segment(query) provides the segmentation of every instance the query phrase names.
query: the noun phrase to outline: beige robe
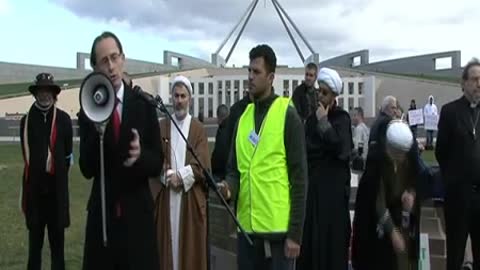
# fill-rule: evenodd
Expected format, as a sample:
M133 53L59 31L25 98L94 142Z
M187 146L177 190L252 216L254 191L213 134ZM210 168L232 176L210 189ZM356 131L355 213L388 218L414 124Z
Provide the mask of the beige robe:
M180 170L193 172L193 185L186 184L183 191L176 194L163 184L160 178L152 180L150 184L156 206L155 211L155 220L156 224L160 265L160 270L207 270L207 223L206 180L200 167L189 151L185 148L184 158L186 162L182 165L178 164L171 164L171 161L178 160L178 142L183 141L181 137L176 138L176 144L172 145L171 133L174 128L169 119L165 119L160 122L162 145L165 160L165 168L176 168ZM208 169L210 168L207 134L203 126L198 120L192 119L187 134L184 134L203 165ZM178 207L179 213L178 223L172 216ZM175 254L174 246L178 248L178 258ZM178 232L178 239L172 232ZM172 158L172 150L177 157ZM177 227L172 229L172 225ZM177 238L178 242L174 243Z

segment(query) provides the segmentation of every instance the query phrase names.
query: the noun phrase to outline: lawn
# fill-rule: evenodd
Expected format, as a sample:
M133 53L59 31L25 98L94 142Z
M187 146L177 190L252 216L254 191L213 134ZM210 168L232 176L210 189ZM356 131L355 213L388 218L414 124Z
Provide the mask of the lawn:
M12 97L22 95L28 94L28 87L33 83L31 82L20 82L22 83L0 84L0 99ZM68 88L79 86L82 80L83 79L73 79L69 80L60 80L55 82L62 88L64 84L68 84Z
M23 165L19 144L0 144L0 180L2 184L0 186L0 215L1 219L0 224L0 269L7 270L26 269L26 263L28 256L28 250L27 231L25 225L23 216L19 209L19 190ZM67 269L81 269L81 265L83 253L84 234L86 214L86 205L90 190L91 182L84 179L80 173L78 166L78 147L75 147L74 152L76 156L76 162L71 171L70 176L70 198L71 226L66 230L65 241L65 256ZM45 237L43 256L43 269L50 269L49 251L47 237ZM428 151L423 154L424 158L429 164L434 162L434 157L433 152ZM209 148L213 149L213 143L209 143Z

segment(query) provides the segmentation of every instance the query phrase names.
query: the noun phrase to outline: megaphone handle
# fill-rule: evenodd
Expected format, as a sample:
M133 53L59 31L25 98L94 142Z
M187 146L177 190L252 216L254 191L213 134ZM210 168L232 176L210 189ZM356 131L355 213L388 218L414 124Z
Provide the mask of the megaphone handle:
M105 179L104 158L104 136L103 132L100 132L100 166L101 176L100 180L101 190L101 196L102 218L102 227L103 241L105 248L107 245L107 240L106 219L106 212L105 191Z

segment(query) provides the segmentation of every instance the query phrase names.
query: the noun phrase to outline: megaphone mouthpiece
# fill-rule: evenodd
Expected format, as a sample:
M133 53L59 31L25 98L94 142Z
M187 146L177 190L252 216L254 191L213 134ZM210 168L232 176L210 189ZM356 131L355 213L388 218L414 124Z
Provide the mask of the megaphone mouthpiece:
M107 90L103 87L99 87L95 92L93 96L95 103L100 106L105 105L108 101L108 94Z

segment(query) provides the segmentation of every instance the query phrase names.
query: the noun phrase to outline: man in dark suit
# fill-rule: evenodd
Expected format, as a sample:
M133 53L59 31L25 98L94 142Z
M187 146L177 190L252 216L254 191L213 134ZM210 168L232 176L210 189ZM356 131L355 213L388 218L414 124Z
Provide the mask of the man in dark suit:
M480 137L476 130L480 131L480 109L478 105L480 101L480 64L479 60L473 60L464 68L462 79L463 96L462 97L443 106L440 115L437 140L435 152L445 186L445 197L444 206L446 225L447 247L447 270L454 270L461 269L464 256L466 240L469 233L471 238L474 270L480 270L480 145Z
M26 115L21 119L20 130L21 145L25 164L22 185L22 209L25 216L27 227L29 231L29 246L28 269L41 269L42 253L42 248L44 241L45 227L47 227L51 254L51 269L65 269L64 250L64 231L70 224L68 184L68 174L72 153L72 123L68 114L56 107L57 96L62 89L53 82L53 75L46 73L39 73L35 79L35 83L28 88L36 100Z
M106 74L111 80L116 92L117 104L105 131L105 180L107 233L108 243L106 248L103 243L100 181L99 137L94 124L88 120L83 111L80 112L79 120L80 134L80 170L87 179L94 178L91 194L88 203L88 212L83 267L85 269L144 269L155 270L159 269L154 219L154 204L149 187L148 178L160 175L163 162L159 125L155 109L134 93L128 84L123 81L123 71L125 56L119 39L112 32L104 32L94 40L90 59L93 70Z

